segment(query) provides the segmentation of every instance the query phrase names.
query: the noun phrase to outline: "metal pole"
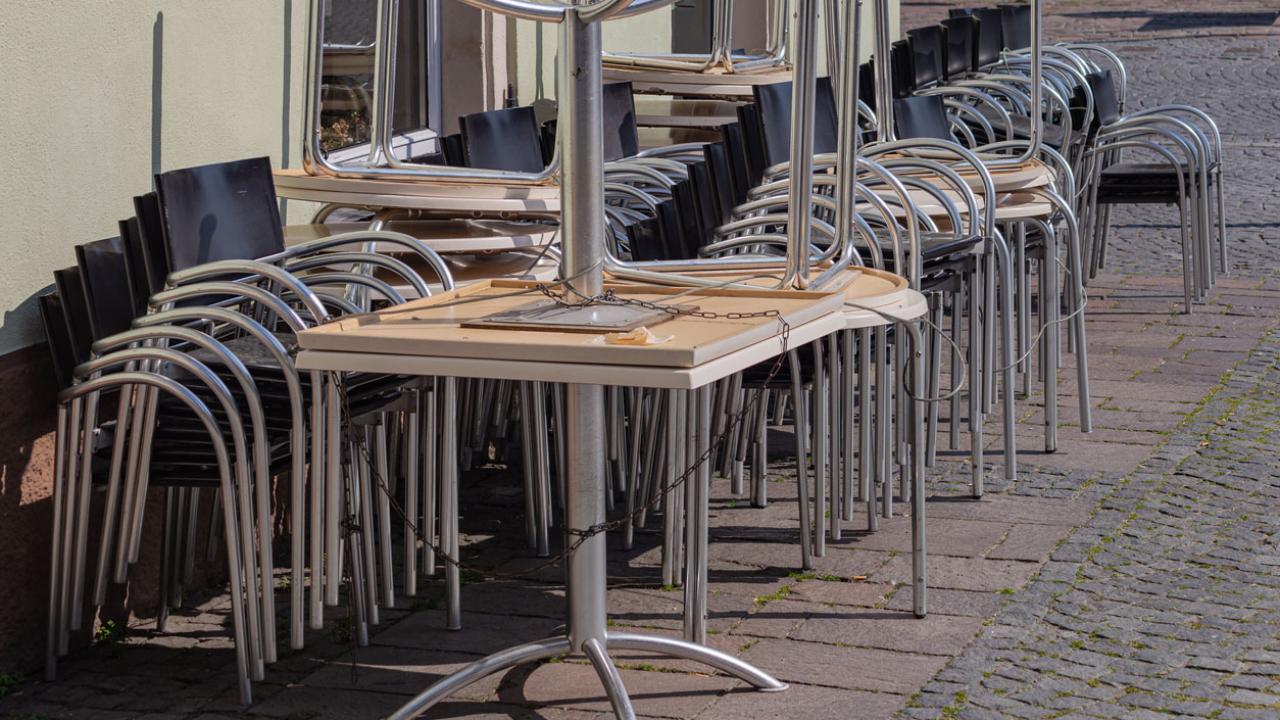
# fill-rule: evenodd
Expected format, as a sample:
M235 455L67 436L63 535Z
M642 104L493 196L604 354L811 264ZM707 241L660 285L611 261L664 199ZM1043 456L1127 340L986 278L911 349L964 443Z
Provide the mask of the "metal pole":
M562 156L562 244L561 275L573 292L590 297L602 291L604 243L603 170L601 35L599 23L585 23L576 12L569 12L562 23L561 48L563 55L558 124ZM570 532L585 532L605 520L603 387L594 385L569 384L567 393L566 430L570 442L567 459L566 525ZM572 534L566 539L571 545L583 540L568 559L569 634L572 649L579 652L588 641L606 642L606 544L603 532L584 539Z
M816 46L814 35L817 5L817 0L799 0L796 24L796 53L794 58L790 158L791 180L788 213L790 219L787 230L788 250L787 284L802 288L808 286L810 237L811 233L810 207L813 185L812 179Z
M876 42L874 56L876 113L879 142L891 142L896 140L896 136L893 112L892 73L890 58L892 40L890 34L890 13L889 0L875 0L874 11Z
M426 38L427 90L426 94L428 127L433 130L440 136L444 136L443 111L443 97L441 11L441 0L425 0L424 6L426 17Z

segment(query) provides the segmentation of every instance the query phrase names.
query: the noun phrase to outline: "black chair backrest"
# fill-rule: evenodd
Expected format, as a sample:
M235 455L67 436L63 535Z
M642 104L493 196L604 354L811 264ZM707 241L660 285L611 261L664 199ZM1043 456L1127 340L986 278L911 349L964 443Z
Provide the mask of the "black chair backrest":
M948 8L948 18L967 17L973 16L977 8Z
M875 74L873 61L869 61L859 66L859 86L858 91L860 100L872 108L875 108L876 104L875 94L876 86Z
M1093 98L1095 115L1094 126L1108 126L1120 120L1121 116L1118 97L1113 76L1110 70L1090 74L1086 76Z
M1031 9L1029 5L1012 5L1007 4L999 6L1005 49L1018 50L1031 46Z
M897 135L900 139L921 138L931 138L950 141L954 141L943 98L935 95L925 95L898 99L894 103L895 118Z
M552 118L542 123L540 130L541 143L544 166L550 164L553 157L557 138L557 118Z
M894 99L907 97L913 94L916 89L915 82L915 74L913 53L909 44L905 41L896 41L891 45L890 64L892 76L892 91Z
M640 151L632 86L630 82L604 84L602 102L603 106L604 160L608 162L634 156Z
M156 193L152 192L134 197L135 216L137 223L137 248L142 254L142 268L147 289L145 295L148 300L155 293L163 289L168 267L168 260L159 201Z
M37 301L49 349L52 368L60 389L68 387L72 384L72 371L77 362L60 296L56 291L38 296Z
M130 303L135 317L142 315L146 310L152 291L146 260L147 252L143 243L141 227L137 217L132 217L118 222L125 263L125 269L128 282Z
M759 107L753 103L744 103L736 108L740 138L742 145L742 157L745 170L743 195L760 182L767 163L763 139L764 131L761 123Z
M977 30L977 21L971 16L959 16L946 19L941 23L945 30L946 39L944 63L947 79L952 79L976 69L975 37Z
M738 204L735 188L734 174L728 154L727 143L707 143L703 145L704 165L711 181L715 199L713 225L719 225L729 220L732 210Z
M136 316L123 239L118 236L84 244L76 247L77 264L82 280L93 338L97 340L127 330Z
M672 188L678 233L675 244L681 259L695 257L698 250L705 241L705 236L702 229L699 202L692 178L677 182Z
M692 187L697 205L698 234L696 244L699 249L710 241L712 232L726 219L721 210L721 200L718 194L717 183L710 165L705 159L688 163L689 181ZM709 146L717 143L708 143Z
M914 85L916 89L928 87L942 81L946 77L945 54L945 33L940 25L931 25L907 31L909 44L911 48L913 57Z
M649 261L667 259L661 231L662 222L656 217L642 219L630 224L626 228L630 249L631 259L637 261Z
M89 359L92 344L94 339L86 295L82 278L78 267L74 266L54 271L55 286L61 302L63 313L75 364L82 363Z
M534 109L526 106L488 111L464 116L460 119L461 132L468 165L475 168L536 173L544 169L541 136Z
M440 141L441 149L441 153L445 164L450 166L461 167L468 165L466 150L461 133L442 136Z
M998 61L1005 46L1003 35L1003 23L1001 13L998 9L990 8L973 10L972 16L977 22L975 57L975 62L978 68L990 65Z
M753 89L760 120L765 157L765 168L790 160L792 86L789 81L765 85L755 85ZM815 154L836 152L838 143L837 107L833 89L829 78L823 77L816 80L813 150Z
M729 176L732 201L730 208L745 201L752 186L751 176L748 163L748 153L741 123L736 122L723 125L721 131L724 142L726 159L730 170ZM742 117L742 108L753 107L748 105L739 106L739 117Z
M156 176L157 197L160 207L169 272L220 260L235 259L254 259L280 252L285 248L283 230L268 157L261 157L165 172Z

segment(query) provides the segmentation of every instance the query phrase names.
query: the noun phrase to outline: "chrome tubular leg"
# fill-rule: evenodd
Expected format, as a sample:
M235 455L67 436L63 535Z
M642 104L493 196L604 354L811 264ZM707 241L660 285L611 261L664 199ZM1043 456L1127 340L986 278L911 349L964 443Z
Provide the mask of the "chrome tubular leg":
M635 720L635 713L618 670L606 652L600 639L592 638L585 641L582 646L582 650L586 654L597 674L618 720Z
M459 452L457 430L457 424L446 420L455 416L457 401L457 380L453 378L443 378L440 396L441 407L438 417L443 418L440 446L441 468L441 482L439 503L440 543L441 549L447 553L445 560L446 608L446 627L451 630L461 629L460 569L456 564L459 560L458 497L458 458Z
M1044 336L1044 361L1045 453L1055 452L1057 448L1058 401L1057 391L1058 360L1060 356L1058 319L1060 304L1057 237L1047 237L1044 247L1045 256L1042 268L1042 277L1041 314L1047 329Z
M340 526L344 503L342 492L343 483L341 458L343 439L340 416L343 411L340 406L336 383L339 379L330 375L326 384L326 428L325 432L327 456L325 464L325 560L325 604L335 608L339 603L339 593L342 582ZM229 496L223 500L228 503L234 502Z
M828 385L827 389L828 419L828 457L830 485L830 500L825 511L829 512L831 540L841 540L842 503L843 493L840 465L842 442L842 386L848 384L841 371L839 347L840 334L834 333L828 337L827 369Z
M390 499L390 471L388 457L388 445L389 441L388 426L394 417L389 413L383 413L381 421L375 429L375 477L372 485L369 505L376 497L377 509L378 546L382 587L383 604L388 608L395 607L393 568ZM416 548L416 539L410 546Z
M858 392L859 414L858 467L859 499L865 503L868 516L868 531L875 531L877 519L873 469L873 442L872 433L874 425L871 376L872 366L872 337L870 329L857 330L858 342Z
M814 381L811 395L813 408L810 434L812 450L812 462L814 470L814 555L819 558L825 556L827 523L826 509L827 499L827 473L826 469L829 413L826 373L822 338L812 342L814 357Z
M678 462L676 448L683 440L676 408L680 403L679 390L662 390L668 397L667 409L665 417L666 450L663 456L665 464L662 483L663 503L663 547L662 562L663 584L667 586L674 586L679 583L679 555L677 551L682 524L679 511L678 494L674 487L674 482L682 471ZM659 404L655 395L654 407L655 411Z
M941 329L943 322L943 297L940 293L933 296L929 316L932 324L928 331L929 342L928 383L925 393L929 399L927 404L926 455L926 467L933 467L936 462L940 399L941 385L942 336Z
M893 486L890 472L892 449L892 436L891 399L894 380L886 333L884 327L876 327L875 332L875 388L876 410L875 416L876 430L875 455L877 468L875 486L879 488L881 495L881 513L885 519L893 517Z
M387 720L411 720L418 717L439 702L454 693L486 677L516 666L567 653L571 648L568 638L554 638L521 645L495 653L473 663L439 681L388 716Z
M533 402L534 467L536 472L535 495L535 513L538 519L535 528L537 532L536 541L536 551L537 557L550 557L549 532L553 514L551 496L550 452L547 434L546 402L547 386L541 382L533 382L532 386ZM602 426L597 430L603 434L606 429ZM558 388L551 389L558 395Z
M1011 254L1003 238L997 234L993 239L999 272L1000 296L1001 347L1004 354L998 364L992 352L991 359L993 370L998 369L1002 379L1005 465L1005 480L1015 480L1017 471L1016 434L1016 390L1014 380L1014 345L1015 341L1013 321L1013 271Z
M855 422L855 409L857 401L854 364L855 360L855 332L847 329L841 335L843 354L842 364L843 374L841 390L842 394L842 421L841 425L843 462L841 468L842 497L843 505L841 509L844 521L853 522L855 496L861 498L860 492L855 488L857 481L857 474L855 470L855 454L857 450L858 423Z
M61 555L62 531L66 490L64 486L65 466L73 459L67 456L66 448L70 433L67 406L61 402L58 406L55 439L55 472L53 480L53 506L49 585L49 595L46 642L45 671L46 682L56 680L57 662L62 621L61 604L61 595L64 589L61 579L62 559Z
M421 415L422 404L419 389L410 390L410 409L407 416L407 422L405 450L405 483L404 504L406 516L403 523L404 579L404 592L407 597L417 596L418 576L417 530L421 528L421 520L417 515L422 472L420 467Z
M742 660L708 647L692 644L664 636L613 632L607 634L607 646L614 649L652 652L702 663L744 681L760 691L775 692L787 689L787 685Z
M755 455L751 468L752 478L752 507L763 508L768 505L768 422L769 418L768 409L771 392L764 389L755 390L757 394L754 449Z
M132 387L124 386L119 390L115 433L112 450L98 556L93 596L94 605L105 604L108 578L108 565L110 561L110 549L114 543L117 524L115 520L120 506L121 482L121 472L126 450L125 446L130 420L133 392ZM55 445L55 452L61 452L61 445ZM59 477L55 468L55 485Z
M961 394L958 389L963 377L962 358L959 349L953 349L951 356L950 380L951 394L949 412L949 440L950 450L959 450L961 422ZM963 277L958 279L959 286L956 293L952 297L952 310L951 337L957 343L961 342L962 328L962 319L965 302L965 285Z
M309 487L309 557L310 571L309 624L312 629L323 629L325 591L326 586L324 553L325 525L325 483L327 475L325 468L325 433L327 428L325 404L324 375L313 371L309 376L311 388L310 429L310 459L308 471ZM214 497L214 505L218 505L218 498Z
M926 545L925 541L926 525L925 519L926 503L924 480L923 425L922 404L915 400L912 425L914 437L911 467L913 489L911 504L912 525L913 611L916 617L925 617L927 610ZM911 336L912 357L910 363L912 368L913 386L922 387L924 380L923 357L923 339L918 325L914 323L900 324Z
M440 489L440 473L438 425L438 380L432 377L428 382L427 395L418 402L423 412L420 419L422 430L420 443L423 449L420 467L420 474L423 480L420 492L422 503L421 515L423 543L420 564L423 573L430 578L436 575L436 553L432 545L437 539L438 512L437 507Z
M687 496L691 498L687 514L688 522L686 598L684 632L686 641L702 644L706 642L708 571L709 515L708 496L713 461L709 454L713 424L711 407L710 388L693 390L692 397L695 418L692 424L696 426L695 461L698 467L687 482L692 491Z
M792 378L793 424L796 448L796 464L802 569L807 571L812 569L812 528L810 520L808 469L808 427L807 404L798 352L794 349L787 352Z
M984 492L984 469L981 396L983 384L982 351L983 336L980 319L980 300L982 289L981 273L976 264L967 292L969 319L968 337L969 373L969 423L971 448L972 482L971 493L974 498L981 498Z

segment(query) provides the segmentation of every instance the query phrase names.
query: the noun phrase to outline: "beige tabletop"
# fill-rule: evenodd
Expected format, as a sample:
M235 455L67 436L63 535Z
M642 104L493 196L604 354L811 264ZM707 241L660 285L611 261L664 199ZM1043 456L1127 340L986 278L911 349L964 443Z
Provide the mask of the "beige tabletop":
M299 168L274 171L276 192L280 197L377 210L388 208L411 210L452 216L489 217L546 217L558 215L560 203L559 187L555 184L529 185L464 184L435 182L418 179L396 180L382 179L372 180L334 177L326 175L310 175Z
M379 312L347 318L301 333L298 366L303 369L338 370L693 389L775 357L785 346L791 349L844 328L843 293L717 289L688 292L684 289L650 286L608 286L621 298L669 305L696 306L700 312L725 313L776 312L776 316L711 319L680 314L649 328L655 336L670 338L659 344L640 346L606 344L603 334L571 332L462 327L462 323L545 299L532 283L490 281Z
M868 267L849 267L832 279L821 289L844 294L840 310L844 317L844 329L852 329L882 325L892 321L909 321L924 315L927 310L927 301L922 294L910 288L906 278L890 272ZM765 288L774 287L782 278L781 270L743 275L741 271L691 272L690 274L705 279L714 278L726 283L733 282ZM811 275L819 275L827 265L814 268Z

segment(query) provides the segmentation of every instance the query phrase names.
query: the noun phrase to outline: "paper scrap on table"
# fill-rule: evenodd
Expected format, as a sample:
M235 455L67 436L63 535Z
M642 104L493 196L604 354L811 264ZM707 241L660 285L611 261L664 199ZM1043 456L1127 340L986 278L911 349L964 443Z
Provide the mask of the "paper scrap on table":
M642 327L626 332L617 332L604 334L601 339L605 344L634 346L655 345L665 343L671 340L674 336L656 336L646 327Z

